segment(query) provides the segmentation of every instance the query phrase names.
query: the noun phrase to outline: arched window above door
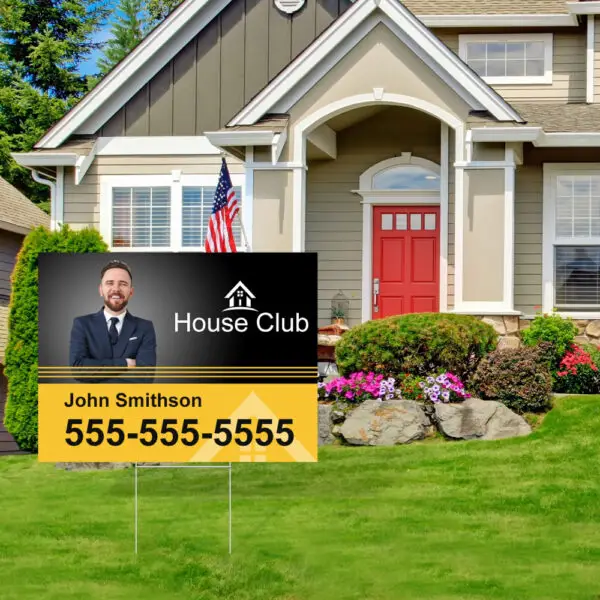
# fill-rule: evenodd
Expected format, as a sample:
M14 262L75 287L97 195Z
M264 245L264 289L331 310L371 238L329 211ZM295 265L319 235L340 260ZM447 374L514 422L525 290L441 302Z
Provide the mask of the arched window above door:
M399 165L384 169L372 176L372 190L420 190L439 191L440 187L440 175L431 169L418 165Z
M419 157L414 157L409 153L404 153L400 156L385 160L374 165L364 172L360 178L360 191L415 192L425 192L439 194L441 188L440 167L435 163Z

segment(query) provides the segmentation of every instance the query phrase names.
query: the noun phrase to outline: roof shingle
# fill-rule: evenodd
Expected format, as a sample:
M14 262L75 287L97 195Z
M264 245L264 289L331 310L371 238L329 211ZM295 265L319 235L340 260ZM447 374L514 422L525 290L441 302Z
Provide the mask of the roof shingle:
M474 15L497 14L568 14L566 0L400 0L415 16L432 15Z
M20 227L30 229L42 225L48 227L50 224L50 217L18 190L0 176L0 222L4 222ZM3 225L0 223L0 230Z

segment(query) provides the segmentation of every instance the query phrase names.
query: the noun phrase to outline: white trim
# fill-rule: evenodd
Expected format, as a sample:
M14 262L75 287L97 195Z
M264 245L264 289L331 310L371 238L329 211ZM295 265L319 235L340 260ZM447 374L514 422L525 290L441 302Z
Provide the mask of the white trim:
M528 85L533 84L552 84L553 78L553 33L528 33L516 34L494 33L490 32L485 34L463 34L459 35L459 56L465 63L467 62L466 49L467 43L478 42L512 42L516 41L529 42L543 42L545 50L544 53L544 75L540 76L501 76L491 77L481 76L481 79L491 85L520 84Z
M543 131L541 127L533 127L529 126L517 127L498 127L493 126L489 127L475 127L471 129L472 142L504 142L508 141L519 142L531 142L535 143L540 137Z
M279 132L268 130L232 130L230 131L223 131L205 132L205 135L211 144L219 147L228 146L271 146L278 141Z
M586 61L586 99L588 103L594 103L595 57L595 18L593 14L587 16L587 38Z
M394 205L431 205L440 203L440 195L432 192L425 192L421 195L413 193L415 191L389 190L380 191L376 190L352 190L352 192L362 196L361 204Z
M570 13L574 15L581 15L585 14L589 15L600 14L600 1L593 1L585 0L587 1L582 1L566 2L566 6Z
M456 308L450 312L458 314L462 314L479 315L483 316L488 315L501 315L506 316L513 315L517 316L522 314L522 312L517 310L507 308L503 302L478 302L475 301L471 302L463 302L460 309Z
M121 137L98 137L96 143L98 156L117 155L121 156L132 155L221 155L221 149L211 144L206 136L123 136Z
M98 140L93 144L92 148L87 156L83 155L79 156L76 163L74 171L74 177L75 185L79 185L85 176L89 168L93 162L97 152L98 148Z
M56 174L56 192L55 201L56 203L55 216L56 223L60 229L64 223L64 166L58 166Z
M513 148L505 147L505 157L507 166L505 169L505 175L504 230L504 285L503 289L504 303L511 311L514 307L514 267L515 257L514 253L515 241L515 180L516 168Z
M453 166L457 169L468 169L472 170L481 169L502 169L514 166L514 161L509 162L503 161L474 161L470 162L464 161L456 161Z
M547 133L540 127L491 127L487 128L472 128L473 133L472 136L473 141L490 142L532 142L535 147L600 147L600 133L594 132L565 132Z
M363 323L372 319L372 314L371 310L372 304L372 291L371 287L372 275L372 248L373 238L372 234L373 220L372 214L373 212L371 205L365 203L363 206L363 216L362 221L363 225L362 234L362 269L361 300L362 304L361 309L361 319Z
M100 201L99 211L100 217L99 229L111 252L204 252L204 246L182 247L182 191L184 186L197 186L216 187L218 176L211 174L186 174L174 169L169 175L99 175ZM139 186L162 186L169 187L171 191L171 215L170 246L138 247L113 247L112 240L111 216L112 212L112 187L136 187ZM241 212L244 212L246 194L245 189L246 175L233 173L230 175L233 186L242 188L241 199ZM237 252L246 251L243 238ZM243 220L244 226L247 222Z
M448 270L449 206L449 128L445 123L441 123L441 129L440 154L441 158L440 173L440 285L439 312L448 312Z
M292 213L293 217L292 230L292 252L305 252L305 232L306 180L306 169L294 169L292 177Z
M454 290L454 310L460 309L463 304L463 266L464 210L465 176L465 169L455 169L455 217L454 240L455 257ZM455 162L462 162L465 151L465 130L464 126L455 130Z
M52 127L36 145L37 148L56 148L74 133L94 133L146 83L227 6L231 0L185 0L170 16L146 36L135 49L118 64L72 109L56 124Z
M28 153L11 153L12 158L21 166L33 168L47 166L72 166L76 165L79 154L61 152L57 153L35 152L30 152Z
M577 26L577 19L573 15L561 14L474 14L470 15L416 15L426 26L431 28L458 27L462 28L479 27L504 27L508 28L529 27L570 27Z
M251 146L247 146L245 156L246 160L245 167L245 182L243 192L243 200L241 216L247 238L247 243L251 249L253 246L253 228L254 184L254 169L252 165L254 161L254 148Z
M273 137L271 149L271 161L273 165L276 165L278 162L284 147L287 140L287 127L280 133L278 133Z
M276 164L272 164L272 162L255 162L246 160L245 164L247 168L250 168L254 170L283 170L306 169L306 166L303 164L298 164L291 162L280 162Z
M323 60L373 12L379 10L395 23L413 43L413 49L418 47L421 57L427 56L442 70L446 71L455 82L456 89L463 88L479 103L493 114L497 119L522 122L521 118L498 93L487 85L426 27L402 5L394 0L357 0L357 2L338 18L333 24L293 61L228 123L228 125L253 124L289 93L304 77L309 76L318 64Z
M547 313L553 312L554 304L554 246L563 244L568 245L579 245L583 246L590 245L600 246L600 238L567 239L556 237L555 226L555 212L556 208L555 185L556 177L567 174L600 175L600 163L544 163L543 168L543 231L542 235L543 245L542 272L542 312ZM562 316L571 316L582 319L589 318L600 318L600 312L581 312L565 310L557 313Z

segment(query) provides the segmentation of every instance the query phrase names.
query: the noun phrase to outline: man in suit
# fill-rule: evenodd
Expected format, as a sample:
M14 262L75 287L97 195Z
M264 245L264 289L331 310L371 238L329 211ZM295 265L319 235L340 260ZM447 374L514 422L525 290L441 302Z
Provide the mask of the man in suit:
M98 312L74 318L70 341L70 366L75 367L108 367L123 368L125 372L136 367L156 367L156 337L154 327L151 321L134 316L127 310L127 306L134 293L131 270L127 264L118 260L111 260L101 269L101 280L98 289L104 303L103 308ZM107 380L125 382L122 377L116 379L102 377L97 379L85 378L87 382ZM147 382L153 380L134 377L126 382Z

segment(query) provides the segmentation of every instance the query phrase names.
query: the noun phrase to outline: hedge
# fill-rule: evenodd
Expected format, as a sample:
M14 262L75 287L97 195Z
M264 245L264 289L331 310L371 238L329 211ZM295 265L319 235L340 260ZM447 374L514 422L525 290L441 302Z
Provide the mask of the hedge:
M346 376L353 372L369 371L395 377L405 373L423 377L444 370L451 371L465 383L475 371L480 360L497 346L498 336L493 327L475 316L444 313L415 313L368 321L356 326L344 333L335 348L336 362L341 374Z
M83 253L108 252L108 247L98 232L92 229L73 231L66 224L61 230L52 232L42 226L31 231L25 238L17 257L14 269L11 275L11 294L8 319L8 339L5 354L5 367L4 372L8 381L8 392L4 423L6 428L12 435L22 450L37 452L38 446L38 257L39 253Z

